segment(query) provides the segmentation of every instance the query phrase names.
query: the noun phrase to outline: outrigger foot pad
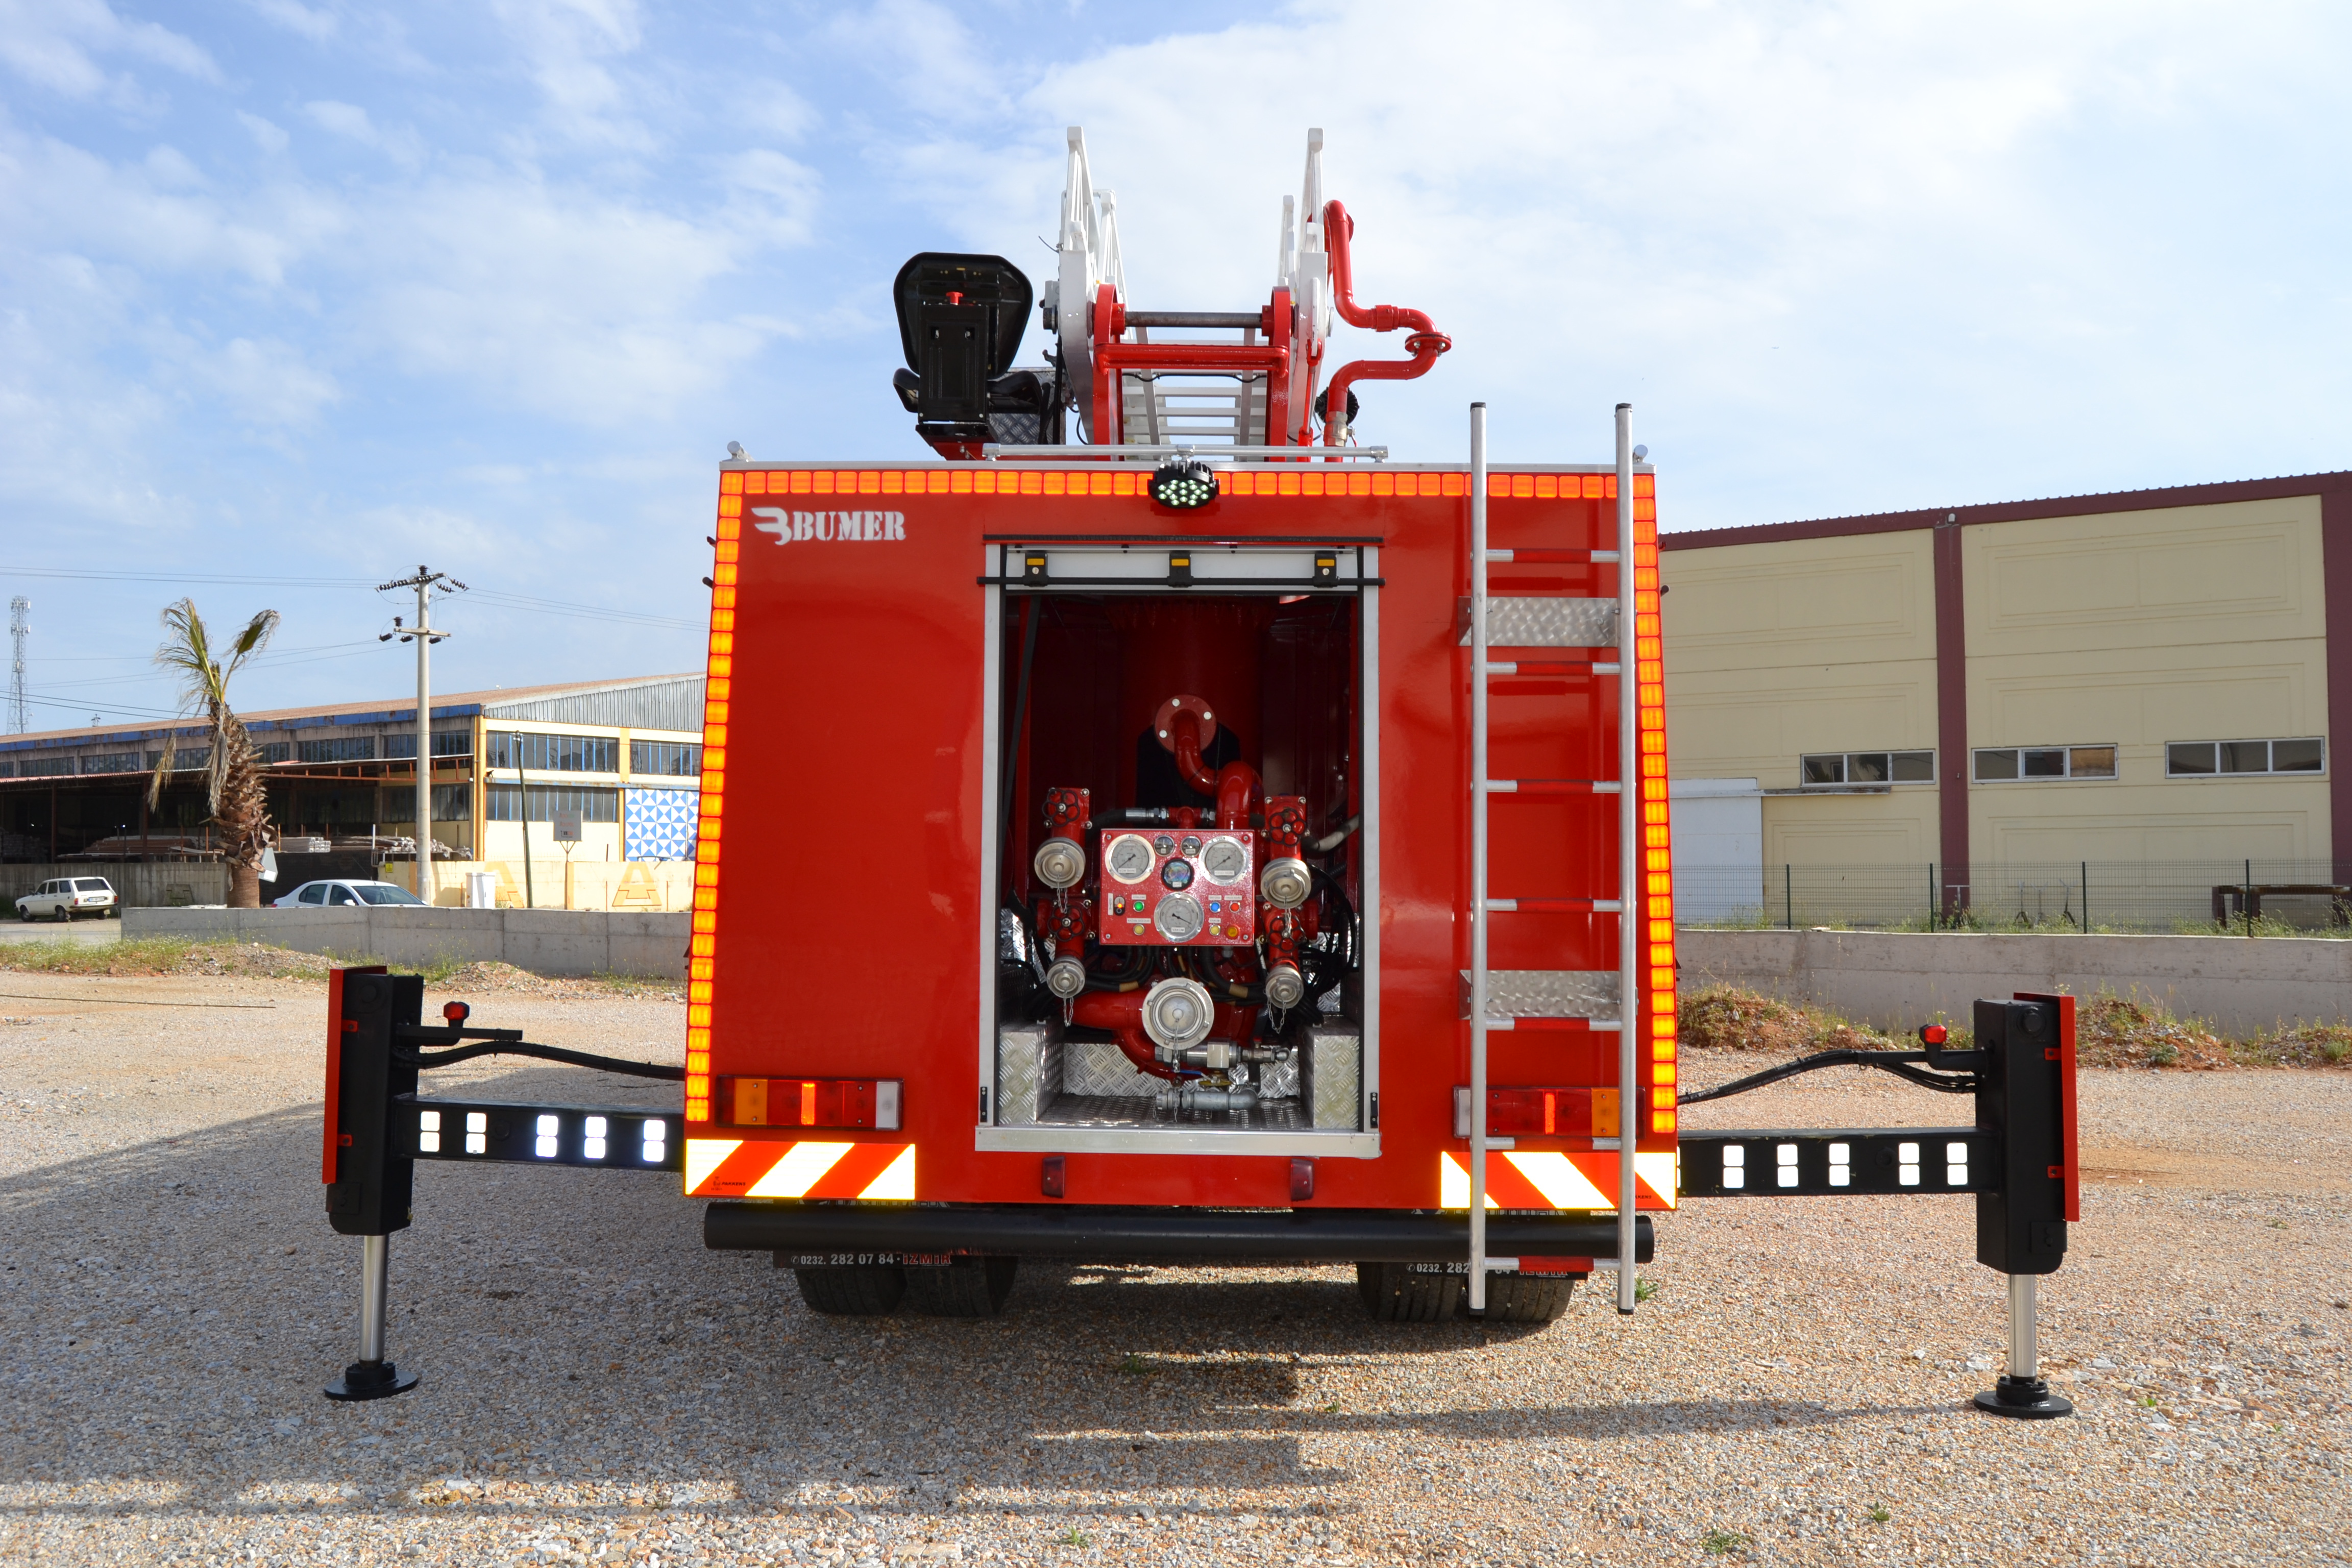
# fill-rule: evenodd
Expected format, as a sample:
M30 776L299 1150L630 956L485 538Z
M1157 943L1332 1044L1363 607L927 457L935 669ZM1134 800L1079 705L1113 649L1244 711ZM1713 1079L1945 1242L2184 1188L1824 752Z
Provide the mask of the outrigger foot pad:
M2003 1374L1994 1390L1977 1394L1973 1400L1979 1409L2007 1417L2032 1420L2051 1419L2073 1415L2074 1406L2069 1400L2051 1393L2045 1381L2038 1377L2021 1378Z
M341 1402L358 1402L387 1397L405 1392L417 1384L419 1375L414 1372L401 1372L393 1362L357 1362L347 1366L342 1377L324 1388L326 1398Z

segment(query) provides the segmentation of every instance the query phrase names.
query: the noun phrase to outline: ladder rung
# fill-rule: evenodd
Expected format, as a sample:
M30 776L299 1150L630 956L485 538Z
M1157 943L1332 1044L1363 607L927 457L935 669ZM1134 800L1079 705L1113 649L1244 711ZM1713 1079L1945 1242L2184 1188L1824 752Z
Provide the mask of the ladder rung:
M1615 913L1623 911L1622 901L1616 900L1534 898L1530 899L1488 899L1486 908L1492 912L1568 913Z
M1491 794L1513 794L1528 796L1612 795L1622 793L1621 784L1615 781L1535 779L1531 780L1486 780L1484 787Z
M1592 563L1615 563L1621 559L1619 552L1614 550L1549 548L1531 549L1488 549L1486 554L1489 563L1539 563L1546 564Z
M1595 675L1616 675L1622 673L1622 664L1612 661L1575 660L1571 661L1490 661L1487 666L1488 676L1568 676L1590 673Z
M1532 1017L1490 1016L1486 1021L1488 1030L1572 1031L1620 1032L1622 1027L1619 1020L1580 1017L1541 1016Z

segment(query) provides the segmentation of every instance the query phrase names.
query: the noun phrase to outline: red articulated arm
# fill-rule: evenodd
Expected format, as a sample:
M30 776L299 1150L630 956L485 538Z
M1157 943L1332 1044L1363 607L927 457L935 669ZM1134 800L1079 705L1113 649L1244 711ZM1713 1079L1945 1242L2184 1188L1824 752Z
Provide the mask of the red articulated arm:
M1412 358L1402 361L1355 361L1335 372L1328 385L1326 407L1339 417L1326 420L1326 444L1336 444L1344 432L1346 402L1350 384L1356 379L1399 380L1417 378L1433 368L1438 356L1451 349L1451 339L1437 331L1425 311L1383 304L1364 309L1353 300L1350 244L1353 222L1336 198L1324 205L1324 226L1334 305L1340 317L1352 325L1383 332L1411 328L1405 347Z

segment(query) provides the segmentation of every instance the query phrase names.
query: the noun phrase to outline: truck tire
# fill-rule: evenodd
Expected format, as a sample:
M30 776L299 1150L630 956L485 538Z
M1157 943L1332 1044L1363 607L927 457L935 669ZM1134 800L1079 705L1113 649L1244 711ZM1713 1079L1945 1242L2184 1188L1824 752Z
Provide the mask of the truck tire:
M907 1304L925 1315L952 1318L982 1318L998 1315L1013 1285L1019 1260L1016 1257L954 1258L947 1267L910 1266L904 1268Z
M1567 1274L1508 1274L1490 1275L1484 1321L1490 1322L1548 1323L1556 1321L1566 1310L1578 1276Z
M1399 1262L1359 1262L1357 1268L1360 1291L1369 1315L1378 1322L1440 1322L1453 1320L1465 1296L1465 1276Z
M812 1310L827 1315L887 1315L897 1308L906 1289L906 1271L897 1265L826 1265L794 1267L793 1270L802 1299Z

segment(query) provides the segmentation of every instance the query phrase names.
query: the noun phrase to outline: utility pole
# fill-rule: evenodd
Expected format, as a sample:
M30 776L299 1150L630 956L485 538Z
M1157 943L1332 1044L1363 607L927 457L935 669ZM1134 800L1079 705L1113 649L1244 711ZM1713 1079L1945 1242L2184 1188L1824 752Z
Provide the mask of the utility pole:
M381 635L379 641L390 641L395 636L404 643L415 641L417 652L416 741L416 866L415 891L419 899L431 905L436 890L432 879L431 795L432 757L430 706L429 656L432 644L454 634L432 629L429 624L430 597L436 588L443 594L467 589L465 584L420 563L414 576L380 584L378 593L399 588L413 588L416 596L416 619L415 628L403 628L400 617L394 617L395 631Z
M29 599L17 595L10 600L10 629L13 644L12 676L10 692L10 722L12 733L26 733L29 731L26 664L26 644L29 632Z

